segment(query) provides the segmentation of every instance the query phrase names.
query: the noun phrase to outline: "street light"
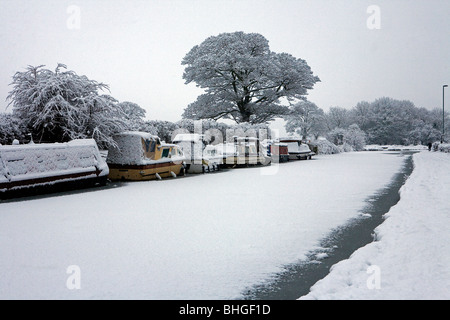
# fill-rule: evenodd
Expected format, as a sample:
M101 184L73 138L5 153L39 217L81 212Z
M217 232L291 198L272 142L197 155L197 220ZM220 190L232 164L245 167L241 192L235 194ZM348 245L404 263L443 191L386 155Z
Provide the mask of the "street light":
M441 143L443 143L444 136L445 132L445 125L444 121L445 117L444 110L444 93L445 93L444 89L449 86L447 85L443 85L443 98L442 96L443 103L442 101L443 107L443 115L442 132Z

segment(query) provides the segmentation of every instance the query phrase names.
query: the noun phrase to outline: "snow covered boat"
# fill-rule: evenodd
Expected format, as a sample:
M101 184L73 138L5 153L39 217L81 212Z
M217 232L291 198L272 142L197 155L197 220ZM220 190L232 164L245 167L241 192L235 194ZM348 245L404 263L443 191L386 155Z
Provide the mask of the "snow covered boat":
M61 184L69 185L73 188L89 185L105 184L109 170L105 161L101 156L96 143L94 139L81 139L63 143L30 144L22 145L0 146L0 197L20 196L30 193L26 191L33 190L34 193L50 192L62 190Z
M112 147L108 152L106 161L109 167L109 178L112 180L135 180L133 181L160 179L166 177L176 177L185 173L185 157L179 146L172 144L162 143L158 137L145 132L130 131L117 134L112 137L117 144L117 147Z
M280 163L289 161L289 159L288 144L275 142L270 145L270 154L274 162L278 162Z
M177 134L173 140L173 143L179 146L182 150L186 158L186 173L202 173L209 172L217 170L219 166L219 162L217 158L205 151L206 144L203 139L203 135L186 133L187 134Z
M237 147L234 143L218 143L220 144L206 146L205 151L205 153L210 155L211 157L215 157L216 161L219 165L221 167L226 167L227 162L227 158L230 164L234 164L235 158L238 154Z
M223 150L222 149L223 159L223 166L230 167L240 166L257 165L269 165L271 162L271 158L267 155L267 151L261 146L258 138L252 137L234 137L234 142L230 143L222 144Z
M220 147L219 146L218 148L219 144L214 145L210 144L211 145L206 145L205 149L203 151L204 156L208 158L213 164L213 171L218 170L222 167L223 161L223 154Z
M266 139L260 142L263 149L267 151L267 156L270 157L273 162L278 163L285 162L289 161L288 144L278 142L278 139L274 140L268 139Z
M288 148L289 158L290 160L305 159L311 159L314 154L315 156L315 153L311 151L311 150L308 145L303 143L300 139L280 139L280 143L282 143L287 144Z

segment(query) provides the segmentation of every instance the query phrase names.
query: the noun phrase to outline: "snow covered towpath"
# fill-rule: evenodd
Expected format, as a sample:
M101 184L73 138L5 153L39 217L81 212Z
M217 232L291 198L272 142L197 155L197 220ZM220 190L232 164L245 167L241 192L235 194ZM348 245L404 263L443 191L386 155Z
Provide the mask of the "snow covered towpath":
M438 152L421 152L413 156L415 168L412 174L400 191L401 199L385 216L386 220L375 231L376 240L355 252L350 258L334 265L329 275L315 284L308 295L303 296L299 299L438 299L450 299L450 203L449 199L450 183L450 155Z

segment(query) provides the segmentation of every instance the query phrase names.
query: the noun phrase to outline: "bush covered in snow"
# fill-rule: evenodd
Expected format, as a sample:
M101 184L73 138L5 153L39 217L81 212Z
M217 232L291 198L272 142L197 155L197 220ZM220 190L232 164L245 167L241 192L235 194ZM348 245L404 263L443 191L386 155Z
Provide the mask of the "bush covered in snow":
M342 152L350 152L355 151L353 147L349 144L345 142L344 144L337 146L340 150Z
M366 134L361 130L357 124L351 124L345 131L343 137L344 147L348 149L349 149L348 146L353 150L349 150L351 151L356 150L354 151L359 151L363 150L366 143ZM347 146L344 145L349 145Z
M336 154L341 152L340 148L336 146L336 145L325 139L318 139L310 143L312 146L316 146L317 148L317 153L320 154Z
M22 142L27 142L31 139L27 134L27 130L23 122L12 114L0 113L0 144L7 145L12 144L15 138Z
M450 145L449 143L445 143L435 142L432 147L433 151L438 151L448 153L450 153Z
M335 144L342 152L359 151L363 151L366 143L366 136L365 132L361 130L357 124L351 124L347 129L337 127L332 130L327 134L327 138Z

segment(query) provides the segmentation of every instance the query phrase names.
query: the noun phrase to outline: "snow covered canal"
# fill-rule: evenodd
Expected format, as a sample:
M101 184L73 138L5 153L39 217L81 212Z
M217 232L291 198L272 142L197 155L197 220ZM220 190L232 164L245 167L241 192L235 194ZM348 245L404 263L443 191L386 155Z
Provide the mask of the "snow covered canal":
M369 197L387 186L404 164L405 157L398 153L370 152L357 152L332 155L321 155L307 161L297 161L264 167L233 169L216 173L156 181L123 183L110 187L9 202L0 203L0 299L239 299L245 290L268 279L288 265L306 259L308 252L317 249L321 240L332 230L361 215Z

